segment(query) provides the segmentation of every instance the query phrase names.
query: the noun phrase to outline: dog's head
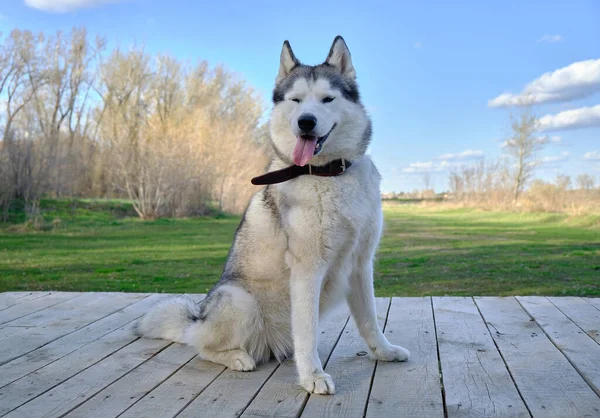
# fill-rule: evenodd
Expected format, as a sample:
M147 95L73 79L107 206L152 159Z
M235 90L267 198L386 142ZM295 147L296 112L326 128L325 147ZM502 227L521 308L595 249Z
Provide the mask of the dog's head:
M334 40L325 62L315 66L304 65L295 56L288 41L284 42L280 58L280 65L273 94L274 106L270 123L271 135L276 154L285 162L303 166L307 164L322 165L339 158L355 160L365 153L371 137L370 121L360 100L355 71L349 50L343 38L339 36Z

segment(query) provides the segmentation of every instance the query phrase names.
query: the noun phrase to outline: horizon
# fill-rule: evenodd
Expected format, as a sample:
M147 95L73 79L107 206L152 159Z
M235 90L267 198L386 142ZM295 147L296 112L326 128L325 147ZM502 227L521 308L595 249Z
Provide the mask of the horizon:
M351 52L364 104L373 119L374 135L369 151L383 176L382 193L406 191L423 188L422 173L430 173L436 192L447 190L448 171L460 164L499 158L506 139L510 112L519 109L515 104L527 97L533 100L540 125L539 135L547 141L534 177L551 182L559 173L575 177L584 172L600 179L600 45L600 4L592 1L552 2L542 7L508 2L498 5L464 2L459 6L430 1L428 7L412 4L373 6L365 10L360 3L353 1L341 8L332 3L304 2L300 5L287 5L284 11L277 2L265 1L255 5L224 2L201 5L175 0L168 3L136 0L21 0L0 6L0 32L6 33L15 28L47 33L85 26L91 36L105 36L109 47L142 43L148 52L169 54L181 60L206 61L213 67L221 63L242 78L260 94L267 117L271 107L270 97L279 63L279 54L284 40L289 40L297 57L307 65L323 62L335 35L343 35ZM294 11L300 13L315 12L308 23L298 23Z

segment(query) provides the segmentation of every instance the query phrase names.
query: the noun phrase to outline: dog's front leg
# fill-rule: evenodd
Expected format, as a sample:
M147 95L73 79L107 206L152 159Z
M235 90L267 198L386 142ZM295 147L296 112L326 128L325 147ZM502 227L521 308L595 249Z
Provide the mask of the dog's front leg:
M366 259L356 269L351 275L350 280L350 291L347 296L347 301L360 333L372 352L378 360L387 361L406 361L410 355L409 351L402 347L393 345L389 342L378 325L373 284L373 278L372 259Z
M292 332L294 345L294 354L300 385L310 393L323 394L334 394L335 388L331 376L325 373L317 351L318 337L319 304L321 285L324 274L323 269L305 262L296 262L291 271L291 281L290 285L291 295Z

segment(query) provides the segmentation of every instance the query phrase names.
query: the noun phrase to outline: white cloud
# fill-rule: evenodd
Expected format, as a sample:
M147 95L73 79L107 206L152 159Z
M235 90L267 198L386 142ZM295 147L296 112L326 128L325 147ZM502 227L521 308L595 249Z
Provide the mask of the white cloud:
M543 135L545 136L540 136L536 138L537 142L545 144L550 143L561 143L562 141L562 137L560 136L553 136ZM505 143L506 145L506 140L503 144L503 147Z
M540 161L540 163L545 164L549 164L554 163L563 162L568 160L570 156L570 152L564 152L557 156L547 156L543 157Z
M590 151L592 152L587 152L583 157L584 160L600 161L600 152L598 151Z
M422 172L430 171L434 168L435 163L431 161L427 162L418 162L412 163L407 167L402 169L403 172L409 173Z
M407 173L413 173L436 172L445 171L460 166L462 161L484 158L484 152L479 150L473 150L469 149L462 152L454 153L447 153L435 158L436 161L417 162L409 164L409 166L402 169L402 172Z
M483 158L484 156L484 152L479 150L473 150L469 149L462 152L456 153L451 153L443 154L438 158L442 160L463 160Z
M420 42L415 42L414 44L414 48L417 49L418 49L422 48L422 43Z
M600 59L575 62L567 66L545 74L526 85L522 92L518 94L508 93L504 93L493 99L488 102L488 107L503 107L566 101L587 97L600 90Z
M416 173L433 172L437 172L444 171L457 166L459 164L450 162L443 160L445 161L437 162L430 161L424 162L419 162L411 163L409 166L402 169L403 173Z
M600 105L596 105L591 107L584 107L576 109L564 111L553 115L549 114L542 117L538 120L538 130L543 131L562 130L595 127L600 127Z
M97 6L103 4L119 2L121 0L25 0L25 4L29 7L45 11L62 13L72 11L78 9Z
M543 135L544 136L539 136L535 138L536 142L543 144L549 144L547 143L557 144L562 142L562 137L557 135L553 136ZM510 139L508 140L504 140L500 145L501 148L504 148L508 146L511 141Z
M563 40L563 38L560 34L554 35L550 35L548 34L543 36L537 40L537 43L554 43L559 42Z

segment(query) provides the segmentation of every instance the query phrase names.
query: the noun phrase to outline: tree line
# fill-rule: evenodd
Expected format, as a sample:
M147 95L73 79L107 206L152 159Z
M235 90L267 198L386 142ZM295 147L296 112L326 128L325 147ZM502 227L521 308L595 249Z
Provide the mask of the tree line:
M432 172L426 170L420 173L421 179L421 188L415 188L411 192L387 193L382 194L382 199L413 200L431 202L443 202L491 210L558 212L574 214L583 214L600 213L600 185L593 174L581 173L574 178L558 172L552 181L545 181L535 177L537 171L544 163L541 153L552 140L546 135L541 135L539 131L539 121L535 114L530 101L525 97L517 110L513 110L509 118L509 129L502 145L503 153L496 159L480 159L475 162L455 165L449 170L447 190L436 194L433 185L434 180Z
M240 213L254 191L248 179L265 169L267 158L265 146L266 128L259 122L263 111L259 97L245 82L221 66L211 67L206 61L190 64L167 55L150 54L141 47L108 49L104 38L91 39L85 28L76 28L67 34L60 32L49 35L16 29L0 38L0 205L5 212L18 202L23 203L27 211L35 212L41 197L110 197L130 199L140 218L199 215L213 205L227 212Z
M490 161L481 160L475 164L463 165L452 170L449 175L449 188L452 199L465 205L493 209L513 209L548 212L565 212L575 214L598 213L600 206L600 189L596 184L594 176L586 173L580 174L573 181L568 175L558 174L552 183L535 178L535 172L544 161L539 156L549 142L549 138L538 133L538 119L529 104L524 102L520 111L512 113L510 117L510 127L508 137L503 144L504 153L499 159Z

